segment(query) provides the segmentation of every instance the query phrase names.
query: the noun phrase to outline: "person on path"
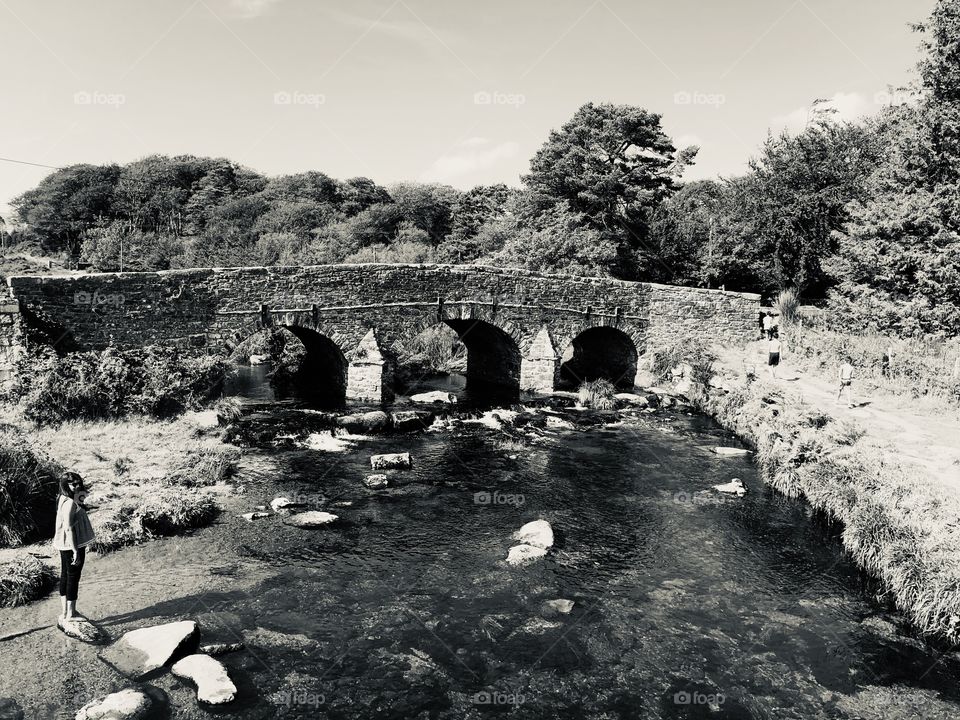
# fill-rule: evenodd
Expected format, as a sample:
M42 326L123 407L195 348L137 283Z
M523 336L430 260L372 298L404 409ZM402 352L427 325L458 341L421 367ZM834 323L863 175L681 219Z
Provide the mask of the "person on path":
M81 476L74 472L65 472L60 481L60 492L57 499L57 512L53 546L60 553L61 571L59 587L62 612L61 617L66 620L72 619L77 615L76 606L79 582L85 559L86 547L94 541L95 535L83 504L87 492Z
M855 407L851 389L854 370L851 357L847 356L839 369L839 387L836 402L840 403L843 392L846 390L848 407L852 408Z
M774 334L768 342L768 367L771 375L775 380L777 377L777 368L780 362L782 346L778 334Z

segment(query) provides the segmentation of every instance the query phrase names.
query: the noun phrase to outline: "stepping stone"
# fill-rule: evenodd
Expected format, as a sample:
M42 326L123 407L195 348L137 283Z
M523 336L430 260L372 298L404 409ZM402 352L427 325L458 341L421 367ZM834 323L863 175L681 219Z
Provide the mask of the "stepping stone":
M510 548L506 561L509 565L514 566L523 565L546 556L547 549L527 544L519 544Z
M152 713L154 702L151 697L141 690L134 688L128 688L118 692L112 693L84 705L75 716L75 720L142 720Z
M549 612L553 612L563 614L567 614L571 612L575 604L574 601L566 599L556 599L552 600L546 601L543 604L543 608Z
M186 657L175 663L171 668L172 673L178 677L190 680L197 686L197 698L199 702L211 705L221 705L232 701L236 696L237 688L230 679L226 669L219 661L205 654L195 654Z
M105 641L107 638L105 634L88 620L82 617L75 617L68 620L62 618L58 618L57 627L65 634L69 637L88 643L97 643Z
M324 526L334 522L339 519L337 515L328 512L320 511L306 511L308 512L297 513L286 518L285 523L296 527L309 528Z
M741 480L737 478L733 478L729 483L713 486L713 489L719 492L723 493L736 495L738 497L743 497L747 492Z
M430 427L434 419L434 414L427 411L405 410L392 413L391 419L394 430L401 432L416 430L423 430Z
M457 396L452 393L437 390L423 393L414 394L409 397L410 401L416 403L438 403L457 404Z
M202 645L199 649L201 653L213 656L217 656L242 650L246 646L241 642L237 642L233 643L214 643Z
M389 483L387 475L383 474L372 474L363 479L363 484L367 487L373 489L378 489L387 487Z
M168 663L173 656L191 641L195 641L199 634L196 621L180 621L134 630L126 633L115 643L101 652L99 657L122 674L132 679L139 679Z
M371 456L371 463L372 469L410 468L412 464L410 454L408 453L393 453L391 454L383 454Z
M521 527L518 531L513 534L513 539L523 543L546 549L552 547L554 543L554 537L551 525L546 521L541 519L527 523Z
M743 448L727 447L722 447L718 446L713 448L713 452L718 455L727 457L740 456L751 454L751 451Z

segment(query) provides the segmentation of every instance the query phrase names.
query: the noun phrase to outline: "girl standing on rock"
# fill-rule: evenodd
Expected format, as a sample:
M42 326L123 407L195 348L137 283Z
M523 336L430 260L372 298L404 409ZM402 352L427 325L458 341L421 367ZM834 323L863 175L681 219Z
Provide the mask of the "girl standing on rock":
M74 472L66 472L61 479L53 547L60 552L61 564L61 571L59 587L62 607L62 619L68 620L75 618L79 582L85 558L86 548L94 539L94 533L86 511L83 506L86 490L81 476Z

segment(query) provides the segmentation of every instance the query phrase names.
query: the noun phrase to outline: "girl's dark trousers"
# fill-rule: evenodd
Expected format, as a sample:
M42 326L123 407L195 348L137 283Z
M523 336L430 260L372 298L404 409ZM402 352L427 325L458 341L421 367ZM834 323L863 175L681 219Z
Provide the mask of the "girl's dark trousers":
M61 563L61 570L59 588L59 594L66 597L67 601L76 602L78 595L78 588L81 574L85 558L85 548L82 548L77 551L77 565L71 565L73 554L71 550L60 551Z

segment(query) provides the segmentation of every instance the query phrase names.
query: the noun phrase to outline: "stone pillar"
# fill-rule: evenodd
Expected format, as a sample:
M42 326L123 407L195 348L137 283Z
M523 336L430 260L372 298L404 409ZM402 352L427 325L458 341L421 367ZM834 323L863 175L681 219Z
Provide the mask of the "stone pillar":
M22 351L22 322L19 302L15 300L0 301L0 387L6 386L13 380L19 358Z
M348 356L346 399L350 401L356 401L380 403L388 402L393 399L392 382L392 370L390 362L383 355L372 328Z
M546 326L542 326L532 342L528 351L521 361L521 369L520 388L521 392L550 393L555 389L558 378L560 365L559 357L555 349Z

